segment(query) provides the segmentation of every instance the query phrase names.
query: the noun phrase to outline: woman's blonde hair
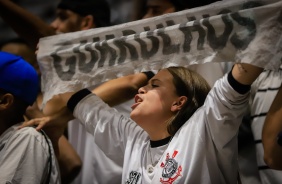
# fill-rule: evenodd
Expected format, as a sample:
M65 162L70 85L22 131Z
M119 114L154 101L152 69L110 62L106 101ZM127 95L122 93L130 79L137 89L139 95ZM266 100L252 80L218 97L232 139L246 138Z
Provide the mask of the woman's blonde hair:
M210 90L210 86L209 85L204 78L197 73L188 69L184 67L170 67L166 69L172 74L173 78L173 83L174 85L176 90L176 94L179 96L185 96L187 97L187 101L182 108L181 108L170 122L168 122L167 129L169 134L173 136L178 130L193 114L197 109L203 105L207 95L208 94Z

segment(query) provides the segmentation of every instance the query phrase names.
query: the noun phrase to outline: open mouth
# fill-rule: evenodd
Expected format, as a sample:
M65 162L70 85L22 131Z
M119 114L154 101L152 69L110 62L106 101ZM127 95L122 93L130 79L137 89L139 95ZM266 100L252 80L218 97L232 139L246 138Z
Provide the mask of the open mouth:
M134 97L135 102L131 107L132 110L136 108L143 100L141 99L139 95L135 95L135 99Z

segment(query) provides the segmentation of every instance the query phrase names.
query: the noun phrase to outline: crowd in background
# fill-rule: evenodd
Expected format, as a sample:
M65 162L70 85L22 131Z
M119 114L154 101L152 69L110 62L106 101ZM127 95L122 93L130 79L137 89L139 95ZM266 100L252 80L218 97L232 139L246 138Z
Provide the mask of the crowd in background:
M40 79L40 72L36 58L35 51L39 38L52 35L120 24L128 22L152 17L218 2L213 0L198 2L193 0L194 6L184 1L162 0L108 0L104 4L99 0L99 9L94 14L90 13L93 9L77 8L80 1L73 0L51 1L19 0L12 1L11 5L4 0L0 0L0 16L4 19L0 19L0 50L21 56L32 65ZM279 103L272 104L273 100L278 92L281 84L281 67L278 71L270 71L264 70L251 86L251 93L248 111L241 112L244 116L239 129L238 134L238 160L239 170L235 183L251 184L277 184L282 183L282 173L274 161L265 156L264 148L271 145L277 149L274 155L279 158L280 147L271 142L268 130L277 137L279 130L278 121L280 117L277 111L281 108ZM96 144L96 135L89 133L81 122L82 116L80 120L63 116L58 120L68 122L68 128L61 131L65 134L59 138L58 145L53 143L54 151L53 162L49 163L50 159L46 156L47 167L57 168L50 177L48 171L43 171L49 176L40 182L59 183L58 174L62 183L85 184L121 183L123 175L123 165L126 161L118 156L111 158L104 153L104 148ZM128 76L113 82L91 86L91 91L112 107L116 109L126 117L130 117L131 106L134 102L133 96L140 91L155 74L150 71ZM228 73L231 67L223 64L215 63L210 63L202 65L195 65L188 68L199 73L212 88L218 79ZM26 120L48 116L62 108L61 104L56 99L42 110L40 109L42 101L42 93L39 88L36 102L24 112ZM118 84L126 89L127 94L123 90L118 99L107 89L115 89L113 84ZM263 130L266 119L274 124ZM270 108L273 116L278 118L266 117ZM168 137L166 144L170 144L173 135ZM22 7L24 11L17 11L17 7ZM270 156L273 152L268 151L266 155ZM25 25L27 30L23 29L20 25ZM28 32L31 28L36 34ZM278 133L270 129L274 127ZM279 102L278 94L275 100ZM23 17L20 21L17 17ZM223 87L226 81L222 81ZM50 131L46 131L49 137ZM157 152L155 148L151 152ZM52 143L48 138L47 142ZM71 22L66 22L67 18ZM48 146L44 149L48 150ZM92 18L87 16L92 15ZM81 115L83 110L80 110Z

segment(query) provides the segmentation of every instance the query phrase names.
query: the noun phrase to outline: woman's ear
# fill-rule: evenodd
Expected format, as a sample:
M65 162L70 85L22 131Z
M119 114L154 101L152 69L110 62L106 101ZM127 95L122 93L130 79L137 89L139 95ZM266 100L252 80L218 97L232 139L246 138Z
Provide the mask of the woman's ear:
M14 96L12 94L8 93L5 94L0 97L0 110L4 110L9 108L11 105L12 107L12 105L14 101Z
M94 17L91 15L88 15L84 16L82 21L81 24L81 30L87 30L93 28L97 27L96 26L94 23Z
M177 101L174 102L171 108L172 113L173 112L178 111L186 104L188 98L185 96L181 96L179 97L178 97Z

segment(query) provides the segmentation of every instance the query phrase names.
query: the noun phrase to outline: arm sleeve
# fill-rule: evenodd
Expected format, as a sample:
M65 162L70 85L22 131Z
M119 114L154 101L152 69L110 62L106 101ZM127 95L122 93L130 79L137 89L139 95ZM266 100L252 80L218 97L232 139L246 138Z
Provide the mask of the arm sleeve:
M115 157L117 152L124 152L126 145L126 143L130 136L130 134L134 134L140 131L142 129L138 126L130 119L117 112L115 109L110 107L106 104L98 97L94 94L87 94L84 92L80 93L85 93L83 98L80 97L81 100L75 105L74 110L74 116L85 126L87 131L95 137L94 141L105 154L109 157ZM71 98L70 101L71 101L75 98Z
M29 127L24 129L30 129L30 130L18 133L17 132L9 138L1 152L0 159L0 183L22 183L37 184L42 183L42 180L44 180L46 172L48 168L48 160L49 156L46 141L42 141L42 135L34 129Z
M248 103L249 97L249 86L241 86L230 74L226 74L222 79L218 80L212 89L207 97L206 101L204 105L206 110L206 121L208 122L206 125L209 132L217 148L221 149L231 141L236 141L237 137L237 133L243 117L246 111Z

